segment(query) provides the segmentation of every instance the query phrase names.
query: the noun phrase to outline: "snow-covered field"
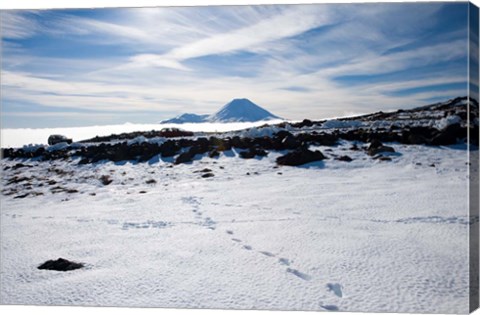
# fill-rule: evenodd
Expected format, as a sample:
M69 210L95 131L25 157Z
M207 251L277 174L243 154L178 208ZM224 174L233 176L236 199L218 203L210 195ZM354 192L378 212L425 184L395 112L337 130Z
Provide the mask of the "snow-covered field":
M48 162L21 162L31 166L12 169L19 161L2 160L2 187L14 176L29 178L12 185L19 190L1 198L1 302L5 304L35 304L257 309L365 311L369 312L468 313L468 281L468 159L466 145L448 147L390 144L395 149L390 162L374 160L363 152L350 150L352 143L342 140L337 147L318 147L330 159L297 167L276 167L275 160L281 153L272 151L267 157L247 160L237 158L235 149L222 153L219 158L208 158L174 166L160 158L137 164L108 162L84 165L57 160ZM86 268L68 272L37 270L39 263L59 257L85 263ZM355 160L349 163L332 159L333 154L347 154ZM107 175L113 181L106 186L98 179ZM32 193L24 198L16 198L27 190ZM202 178L204 173L213 173L214 177Z

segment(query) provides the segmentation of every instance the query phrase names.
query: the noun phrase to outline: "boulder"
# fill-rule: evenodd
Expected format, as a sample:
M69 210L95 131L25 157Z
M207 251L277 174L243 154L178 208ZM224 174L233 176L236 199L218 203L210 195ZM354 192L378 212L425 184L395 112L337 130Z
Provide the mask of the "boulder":
M278 165L296 166L303 165L311 162L318 161L325 159L325 157L320 151L316 150L317 151L312 151L303 147L299 149L288 153L282 156L278 157L276 161Z
M254 158L256 156L260 156L262 157L268 155L268 154L265 150L256 148L250 148L249 150L240 152L239 155L241 158L248 159Z
M190 150L180 154L175 160L174 164L178 164L192 162L195 155Z
M211 158L215 158L219 156L220 154L217 149L213 149L213 150L209 152L208 156Z
M203 168L205 169L195 171L192 173L208 173L212 172L212 170L208 168Z
M232 147L235 147L241 149L246 149L251 147L250 139L248 138L241 138L238 136L234 136L230 141Z
M342 156L335 158L335 160L347 162L350 162L354 160L350 157L346 155L345 155L343 156Z
M395 152L395 150L391 147L383 145L381 142L375 139L373 140L372 140L367 150L368 155L373 156L377 155L378 153L385 152Z
M231 146L230 139L228 138L223 139L215 137L210 137L210 145L215 148L216 148L217 151L227 151L231 149Z
M467 137L467 132L466 128L462 128L459 123L455 123L457 124L452 124L443 129L436 134L431 140L431 145L449 145L456 144L459 139L463 139Z
M293 150L294 149L299 148L297 147L301 144L300 143L292 134L287 134L281 141L282 147L285 149Z
M81 263L78 263L67 260L62 258L58 258L57 260L49 260L38 266L37 269L46 270L65 271L69 271L81 268L85 266Z
M429 140L423 136L418 134L412 134L412 133L408 135L407 140L406 142L409 144L419 145L421 144L425 144L429 142Z
M171 140L164 142L160 147L160 152L163 158L164 157L171 157L177 154L180 149L180 148L176 142L172 140Z
M102 175L99 179L102 184L106 186L107 185L111 184L113 181L110 177L109 175Z

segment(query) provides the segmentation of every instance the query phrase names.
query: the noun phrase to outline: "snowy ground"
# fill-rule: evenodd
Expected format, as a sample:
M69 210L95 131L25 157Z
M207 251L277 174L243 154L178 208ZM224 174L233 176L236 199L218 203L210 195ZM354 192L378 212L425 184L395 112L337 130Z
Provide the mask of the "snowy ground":
M148 164L110 163L83 165L59 161L22 163L34 166L3 170L2 182L5 194L1 199L1 302L5 304L35 304L257 309L365 311L369 312L468 313L468 204L467 152L465 146L435 147L391 144L397 151L390 162L374 160L363 152L349 150L352 143L343 141L339 146L318 148L331 159L299 167L275 167L275 159L281 153L271 152L266 158L248 160L232 157L238 152L228 151L217 159L208 158L171 167L169 162L154 158ZM84 262L88 267L66 273L35 269L44 261L59 257ZM347 154L355 160L350 163L332 160L333 154ZM18 161L1 160L1 169L14 166ZM16 174L29 180L6 185ZM104 186L98 178L107 174L113 182ZM201 178L204 168L210 168L215 177ZM26 191L38 193L19 199Z

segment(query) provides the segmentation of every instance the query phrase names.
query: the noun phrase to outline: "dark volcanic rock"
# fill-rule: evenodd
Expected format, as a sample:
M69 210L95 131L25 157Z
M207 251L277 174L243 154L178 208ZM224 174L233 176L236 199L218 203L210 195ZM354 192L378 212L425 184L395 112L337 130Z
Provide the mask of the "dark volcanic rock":
M301 165L308 163L325 159L325 157L319 150L313 151L309 150L305 148L302 148L295 151L286 154L277 158L276 162L280 165L296 166Z
M231 145L230 140L229 138L222 139L214 137L210 137L210 145L215 148L216 148L217 151L227 151L231 149Z
M438 132L438 134L434 136L431 140L431 144L434 145L449 145L456 144L458 140L459 139L463 139L467 137L467 130L466 128L462 128L459 123L454 124L450 125L449 126Z
M28 196L29 194L30 193L25 193L27 194L18 195L13 198L15 199L22 199Z
M380 161L392 161L391 157L380 155L375 157L374 158L374 159L378 159Z
M210 158L214 158L219 156L220 154L217 149L212 149L214 150L210 151L208 155Z
M281 144L284 149L288 149L291 150L295 149L299 147L300 143L292 134L288 134L281 140Z
M254 144L254 142L252 138L248 138L235 136L230 140L232 146L240 149L246 149L251 148Z
M84 267L83 263L78 263L67 260L62 258L58 258L57 260L49 260L37 267L37 269L61 271L69 271L77 269Z
M87 158L82 158L78 163L79 165L83 165L91 163L91 160Z
M103 185L108 185L114 181L110 178L110 176L108 175L102 175L99 180L101 181Z
M346 155L343 156L341 156L334 159L336 160L348 162L351 162L353 159L350 157Z
M26 165L22 163L18 163L13 166L12 167L13 171L14 170L25 167L30 168L34 167L31 165Z
M437 130L431 127L427 127L417 126L415 127L411 127L407 130L404 131L404 137L405 137L409 140L408 143L411 144L424 144L428 142L428 139L430 139L436 134Z
M205 168L201 170L194 171L194 173L208 173L212 172L212 170L208 168Z
M429 142L429 140L425 137L421 135L412 133L410 134L408 134L405 142L406 142L409 144L414 144L416 145L425 144Z
M383 145L379 140L375 139L373 139L370 143L369 148L368 146L368 150L379 148L383 146Z
M310 120L309 119L305 119L301 122L292 124L293 127L298 128L309 127L313 126L314 123Z
M182 153L176 158L174 163L178 165L178 164L192 162L195 155L190 150L183 153Z
M171 157L177 154L177 153L180 149L179 145L174 141L172 140L170 140L165 142L160 146L160 150L162 157Z
M265 150L256 148L250 148L249 150L240 152L239 155L241 158L248 159L254 158L255 156L259 156L264 157L262 156L267 156L268 154Z
M368 146L367 152L370 156L374 156L382 152L395 152L395 150L391 147L383 145L381 142L375 139L376 140L372 140L369 147Z

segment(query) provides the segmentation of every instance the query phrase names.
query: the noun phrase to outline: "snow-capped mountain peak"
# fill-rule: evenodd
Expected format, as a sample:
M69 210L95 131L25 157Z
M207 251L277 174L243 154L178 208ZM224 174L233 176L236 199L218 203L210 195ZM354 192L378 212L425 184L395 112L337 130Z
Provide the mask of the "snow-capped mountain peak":
M209 115L200 115L189 113L183 114L171 119L161 121L160 123L175 123L179 124L184 123L222 122L220 123L231 122L253 122L265 120L282 119L245 98L237 98L239 99L234 99L222 107L220 110L213 114Z
M264 120L277 119L281 119L280 117L276 116L252 102L245 98L234 99L230 102L225 105L216 113L209 116L208 120L212 122L250 122Z

